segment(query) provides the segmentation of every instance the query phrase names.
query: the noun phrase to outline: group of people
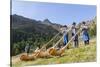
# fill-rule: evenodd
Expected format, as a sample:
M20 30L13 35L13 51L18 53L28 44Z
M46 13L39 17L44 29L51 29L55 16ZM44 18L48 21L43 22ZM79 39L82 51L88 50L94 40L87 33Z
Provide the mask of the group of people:
M75 48L79 46L79 37L77 33L79 29L74 21L71 27L71 33L73 38L74 36L73 41L73 47L75 47ZM81 29L82 34L82 38L84 42L85 45L89 44L90 36L89 38L88 27L86 24L86 22L82 22ZM69 41L69 39L68 36L69 38L68 34L69 36L68 31L69 30L67 26L68 25L64 25L61 29L61 30L63 34L63 43L64 47Z
M75 47L75 48L79 46L79 38L78 40L79 37L77 33L78 29L75 22L74 21L71 28L71 33L73 38L74 36L73 41L73 47ZM89 39L90 41L88 30L88 25L87 27L86 22L82 22L82 27L81 25L82 31L81 29L82 33L82 37L85 45L89 44ZM69 41L69 39L68 36L69 38L68 34L69 36L68 31L69 30L67 26L68 25L64 25L63 27L62 25L61 31L63 34L63 46L65 46ZM30 46L28 42L25 48L25 52L28 54L30 50Z

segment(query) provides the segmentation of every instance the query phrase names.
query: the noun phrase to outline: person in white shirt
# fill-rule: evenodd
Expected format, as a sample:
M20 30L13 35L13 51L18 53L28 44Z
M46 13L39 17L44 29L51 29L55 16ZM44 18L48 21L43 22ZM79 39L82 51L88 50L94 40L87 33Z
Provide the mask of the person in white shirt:
M30 46L28 42L25 47L25 53L27 53L27 56L30 50Z
M72 38L75 35L74 39L73 39L73 46L74 48L78 47L79 43L78 43L78 34L76 34L77 33L77 27L76 26L76 23L74 21L71 28L72 31ZM76 34L76 35L75 34Z
M63 46L65 46L68 42L68 31L67 33L68 27L66 25L62 26L62 30L61 28L63 35Z

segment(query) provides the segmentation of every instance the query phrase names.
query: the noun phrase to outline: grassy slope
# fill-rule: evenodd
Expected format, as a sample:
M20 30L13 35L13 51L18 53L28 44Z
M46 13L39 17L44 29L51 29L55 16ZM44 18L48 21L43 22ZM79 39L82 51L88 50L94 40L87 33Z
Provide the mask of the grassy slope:
M65 51L65 55L62 57L56 57L45 59L47 58L40 58L34 61L27 61L29 62L21 61L17 62L14 64L11 65L14 67L21 67L25 65L36 65L40 64L38 65L47 64L54 64L67 63L71 63L84 62L92 62L96 61L96 39L92 39L90 43L90 45L84 46L82 43L79 48L77 48L69 49Z

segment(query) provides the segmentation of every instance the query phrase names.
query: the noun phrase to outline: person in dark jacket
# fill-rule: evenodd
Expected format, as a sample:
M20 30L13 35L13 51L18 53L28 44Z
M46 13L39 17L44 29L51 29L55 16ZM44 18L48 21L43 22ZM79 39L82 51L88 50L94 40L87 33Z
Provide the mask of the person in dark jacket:
M72 29L72 37L75 35L74 39L73 39L73 46L74 48L78 47L79 43L78 43L78 34L76 34L77 33L77 27L76 27L76 23L74 21L72 25L72 28L71 28ZM75 34L76 34L76 35Z

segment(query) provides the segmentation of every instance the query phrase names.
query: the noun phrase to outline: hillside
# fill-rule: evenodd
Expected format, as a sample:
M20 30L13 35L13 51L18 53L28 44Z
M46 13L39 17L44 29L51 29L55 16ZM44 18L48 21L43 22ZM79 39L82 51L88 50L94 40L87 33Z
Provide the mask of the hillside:
M54 23L53 23L48 19L44 19L43 21L39 20L30 19L19 15L13 14L15 15L11 15L11 56L16 55L17 55L24 52L24 49L27 43L29 43L31 47L32 51L36 49L36 47L41 47L46 43L54 36L58 33L60 28L62 25ZM94 19L87 21L86 21L89 27L89 33L91 37L94 36L96 36L96 16ZM57 37L54 42L50 43L49 46L51 46L58 41L60 37L59 36L57 40ZM69 40L71 36L70 32L71 34L71 32L70 30L69 35ZM80 22L78 26L82 25L81 24Z
M53 23L48 19L44 19L46 20L41 21L41 23L52 27L58 31L60 30L60 28L62 25L54 23Z
M47 42L55 35L58 33L58 30L61 25L57 24L54 24L48 20L40 21L32 19L27 18L19 15L13 14L15 15L11 15L11 42L12 40L11 45L11 52L12 50L11 54L12 53L11 55L16 55L20 53L24 52L24 49L26 45L26 43L29 43L32 47L30 48L35 49L37 46L40 47ZM48 24L49 22L49 26Z
M29 65L33 65L31 66L37 65L52 64L58 64L65 63L63 64L67 63L71 63L84 62L95 62L96 60L96 38L94 38L90 40L90 45L84 46L83 43L80 43L80 44L79 48L73 48L75 49L71 48L72 49L66 49L66 50L63 57L58 57L56 56L52 58L47 58L49 59L45 58L39 58L33 61L29 61L27 62L18 60L19 56L17 57L15 58L17 58L15 62L14 58L15 59L13 56L12 59L13 63L12 61L12 67L21 67Z
M16 40L18 41L13 41L13 44L11 44L12 54L14 56L10 57L12 58L11 62L12 60L12 66L15 67L20 67L30 65L36 65L53 64L69 63L86 62L95 62L96 60L96 16L94 19L87 21L86 20L88 27L89 25L89 32L88 30L90 37L90 44L86 46L85 46L80 38L79 41L80 39L79 44L79 48L73 48L71 44L69 44L69 49L66 49L64 53L64 56L60 57L55 56L51 58L39 58L33 61L29 61L25 62L26 61L20 61L20 59L19 59L21 55L24 51L23 51L26 44L27 43L31 44L32 48L30 49L34 49L32 51L38 46L42 47L42 46L50 40L53 36L57 34L59 30L56 30L60 28L59 24L52 23L47 19L46 19L42 21L39 20L39 21L34 20L20 16L16 15L12 15L14 16L12 20L12 33L13 38L11 39ZM52 44L50 43L49 45L50 47L54 44L60 39L62 35L61 36L57 36L59 37L53 40L55 43L52 42ZM80 22L78 26L80 27L81 23ZM72 32L69 32L70 36L71 35L70 33ZM60 43L62 43L61 41ZM29 52L31 53L33 52Z

